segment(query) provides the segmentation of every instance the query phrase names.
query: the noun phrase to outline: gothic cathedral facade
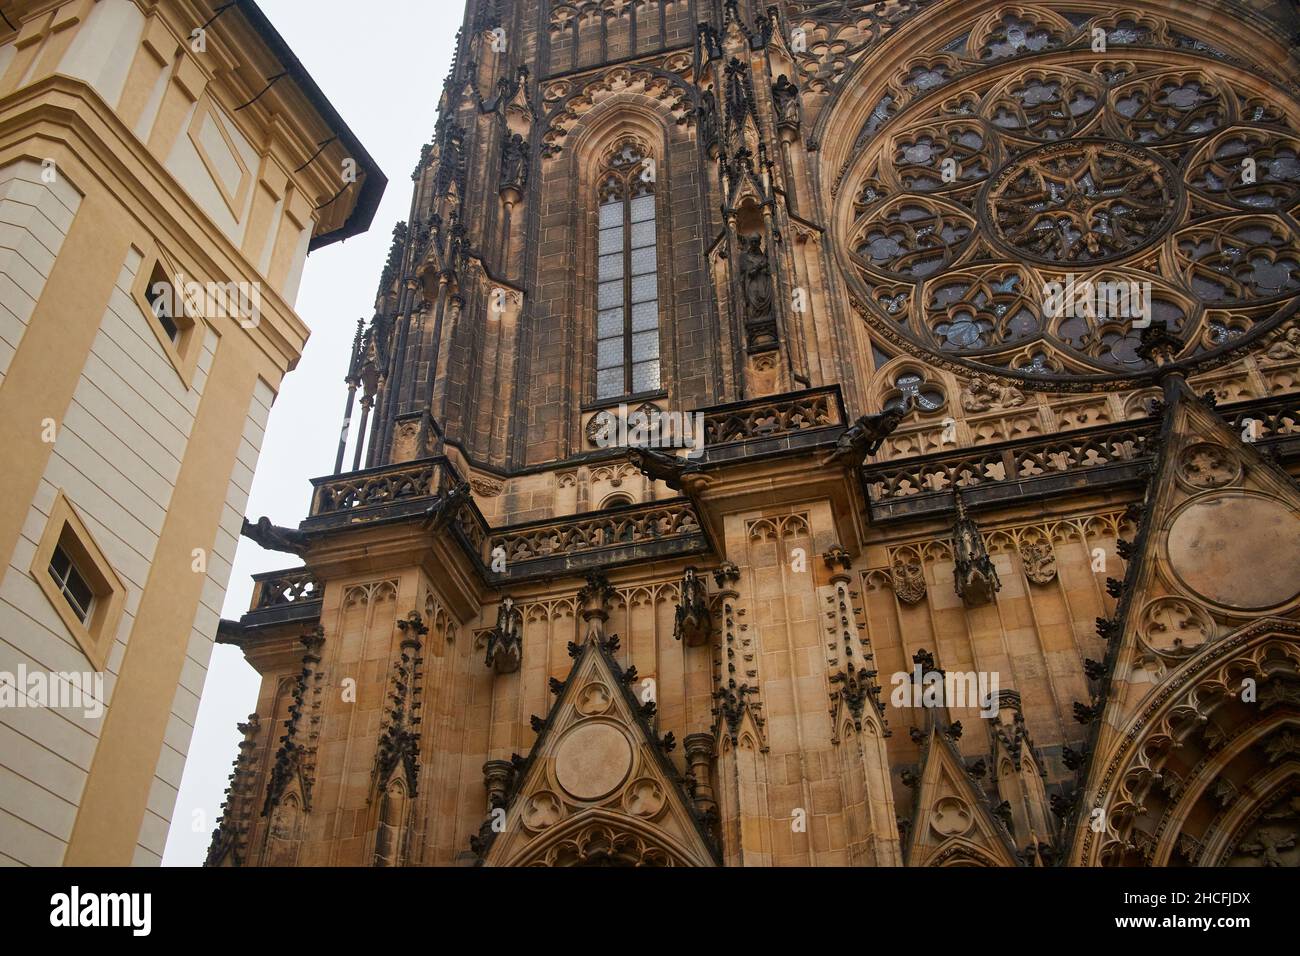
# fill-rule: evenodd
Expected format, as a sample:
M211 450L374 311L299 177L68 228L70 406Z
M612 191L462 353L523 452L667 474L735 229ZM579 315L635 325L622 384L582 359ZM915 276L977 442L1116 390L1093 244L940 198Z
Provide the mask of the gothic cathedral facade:
M336 473L315 480L309 514L296 529L246 522L247 537L301 558L301 567L258 576L252 609L220 630L263 675L257 712L248 719L208 865L1296 866L1300 861L1300 278L1300 90L1294 6L1277 0L772 0L470 0L433 135L415 167L409 219L397 226L371 319L359 326L350 371Z

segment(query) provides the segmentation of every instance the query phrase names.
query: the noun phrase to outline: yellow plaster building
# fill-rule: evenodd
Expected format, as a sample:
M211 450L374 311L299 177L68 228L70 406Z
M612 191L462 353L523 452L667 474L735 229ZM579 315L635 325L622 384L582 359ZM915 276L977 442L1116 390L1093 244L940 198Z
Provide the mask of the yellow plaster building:
M161 858L267 415L284 376L298 361L309 331L293 307L308 251L367 229L387 181L253 2L214 5L186 0L33 0L6 5L0 27L0 433L7 493L0 504L0 668L11 691L0 710L0 863L36 865L155 865ZM86 675L80 706L49 706L50 688L70 687L50 674Z

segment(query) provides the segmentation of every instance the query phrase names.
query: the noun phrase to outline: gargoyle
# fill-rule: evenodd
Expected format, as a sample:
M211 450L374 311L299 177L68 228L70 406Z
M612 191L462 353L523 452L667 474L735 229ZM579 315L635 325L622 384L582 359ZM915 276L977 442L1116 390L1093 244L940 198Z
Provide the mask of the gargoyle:
M628 449L628 459L639 471L653 480L663 481L672 491L684 492L684 479L689 475L698 473L698 465L680 457L649 448L637 447Z
M468 503L471 498L471 488L468 482L462 481L443 495L425 511L426 526L429 531L436 533L444 529L464 505Z
M832 451L822 459L822 465L839 464L848 464L854 467L861 465L867 456L875 453L884 441L896 428L905 414L901 407L890 407L879 413L861 416L841 435Z
M303 556L307 549L307 538L304 533L295 529L273 525L268 517L262 516L255 524L244 518L240 535L254 541L265 549Z

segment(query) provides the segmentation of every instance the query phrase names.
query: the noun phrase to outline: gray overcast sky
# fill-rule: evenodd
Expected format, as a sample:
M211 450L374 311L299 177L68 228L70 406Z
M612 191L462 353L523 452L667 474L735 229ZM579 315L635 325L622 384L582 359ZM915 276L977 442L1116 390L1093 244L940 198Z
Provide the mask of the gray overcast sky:
M332 471L345 395L342 381L358 317L369 318L395 221L407 218L411 193L410 174L434 129L437 103L464 11L462 0L276 0L260 0L261 7L390 180L388 189L369 233L320 250L309 257L296 308L313 333L298 368L287 376L271 416L247 511L252 518L267 514L278 524L294 526L306 516L310 495L309 479ZM255 709L259 679L238 650L220 644L214 650L163 861L164 865L201 865L217 818L240 737L235 726ZM234 619L249 607L252 573L293 566L294 560L241 539L222 615Z

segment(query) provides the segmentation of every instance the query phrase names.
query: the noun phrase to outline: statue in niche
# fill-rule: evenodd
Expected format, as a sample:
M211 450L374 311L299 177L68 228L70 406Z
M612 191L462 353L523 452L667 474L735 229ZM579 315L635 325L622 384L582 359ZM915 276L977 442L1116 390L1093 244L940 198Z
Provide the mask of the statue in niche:
M798 126L800 121L799 112L799 88L785 75L778 77L777 82L771 87L778 124L785 125Z
M521 192L527 182L528 174L528 143L521 134L515 133L505 137L502 145L500 181L502 188L511 187Z
M770 263L759 236L753 235L745 240L740 260L747 322L760 322L772 319L774 298Z
M498 674L512 673L520 669L522 654L522 615L511 597L505 596L499 606L496 627L488 634L486 664Z
M712 632L712 619L710 615L707 588L703 579L692 565L684 569L680 585L680 598L675 612L674 635L675 640L683 640L687 646L700 646L707 642Z
M698 134L699 140L705 147L711 158L716 158L719 148L718 110L716 98L713 90L710 86L701 96L700 104L696 110L698 121Z

